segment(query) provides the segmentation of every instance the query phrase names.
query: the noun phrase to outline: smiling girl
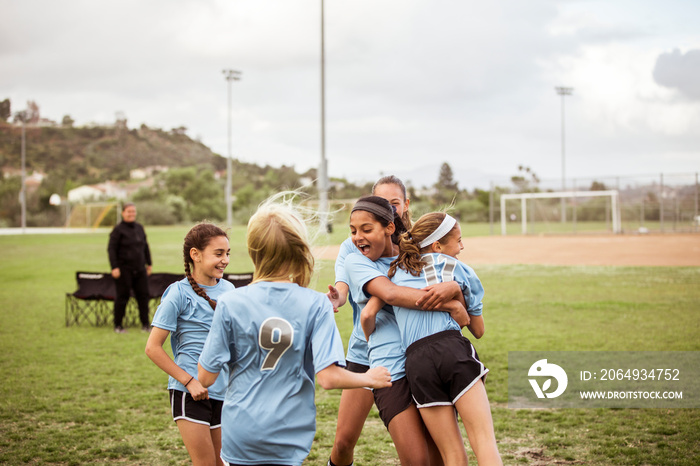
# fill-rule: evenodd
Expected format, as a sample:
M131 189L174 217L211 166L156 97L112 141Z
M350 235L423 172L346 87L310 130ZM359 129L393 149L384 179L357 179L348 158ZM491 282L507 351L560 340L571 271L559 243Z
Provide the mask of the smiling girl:
M223 465L220 458L221 442L221 411L226 389L227 374L208 389L203 387L197 379L197 362L210 329L218 297L235 286L223 278L224 271L229 262L229 241L225 232L217 226L205 222L192 227L184 239L183 251L185 278L170 285L166 290L152 322L152 329L146 347L146 354L160 368L170 376L168 386L173 418L177 424L186 447L194 465ZM171 343L174 360L162 348L171 331Z
M386 275L391 263L398 253L398 235L405 230L397 212L387 200L378 196L366 196L357 201L352 210L350 218L351 239L358 252L346 256L344 265L354 314L360 314L367 303L375 296L392 305L399 304L416 308L416 302L425 292L408 288L397 291ZM401 464L424 465L438 465L443 463L431 439L424 434L425 430L411 395L405 375L405 356L398 327L391 306L387 306L376 313L376 329L369 337L367 355L369 367L384 366L391 371L392 387L374 390L373 397L382 419L394 442ZM357 325L352 334L355 340L366 339ZM456 301L450 303L453 309L466 315L464 308ZM459 291L456 284L445 284L445 288L453 293ZM340 413L338 424L342 425ZM341 400L341 409L343 402L344 391Z
M366 419L374 403L373 395L368 389L342 390L334 443L327 466L348 465L353 463L355 447L360 437ZM410 203L405 186L397 176L389 175L379 179L372 188L372 194L385 199L395 211L404 226L408 229L411 224L409 208ZM342 243L335 264L335 285L328 285L329 291L327 295L336 311L347 302L349 291L349 280L346 273L345 260L351 255L360 253L350 237ZM350 302L353 310L353 331L350 337L346 359L348 370L361 373L369 370L368 343L360 326L360 313L358 307L351 298ZM412 304L431 311L452 298L449 287L439 287L428 288L425 293L412 296L416 299ZM385 276L384 287L388 291L393 291L396 297L401 298L410 296L399 291Z
M467 456L458 426L454 421L456 409L461 418L479 465L501 465L489 402L483 381L488 371L480 360L470 341L462 335L460 326L447 313L415 311L406 307L396 306L394 310L406 352L405 364L408 383L423 420L435 441L447 465L467 465ZM472 268L455 258L463 249L460 224L446 213L435 212L423 215L409 232L401 236L399 256L389 269L389 275L396 284L405 287L421 288L443 282L458 283L463 292L463 300L470 315L469 331L478 339L485 333L482 315L484 288Z

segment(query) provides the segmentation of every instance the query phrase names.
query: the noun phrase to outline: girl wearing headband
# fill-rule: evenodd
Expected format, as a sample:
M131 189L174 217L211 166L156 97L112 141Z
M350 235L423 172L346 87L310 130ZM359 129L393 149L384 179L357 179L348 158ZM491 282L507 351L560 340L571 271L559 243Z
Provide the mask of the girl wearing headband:
M403 344L406 349L406 372L410 388L422 418L447 464L467 464L467 458L460 432L454 421L455 407L461 417L479 465L502 465L495 438L490 407L483 380L488 371L480 361L472 344L462 335L460 327L446 312L421 312L397 305L394 309ZM469 329L476 338L480 338L484 332L482 313L483 286L471 267L457 260L457 256L463 248L459 223L446 213L430 213L421 217L409 232L401 236L399 256L392 264L388 273L394 283L401 286L420 288L441 282L454 281L460 285L470 320Z
M380 415L394 442L401 464L429 465L442 464L440 456L431 439L425 436L425 430L408 388L404 367L405 357L400 335L392 310L390 306L377 313L377 329L367 342L356 324L348 351L348 359L364 356L368 359L370 367L385 366L391 371L392 387L373 391L374 399ZM351 238L359 253L349 254L345 259L345 269L355 316L359 315L365 305L374 294L394 304L384 289L376 284L383 279L393 287L386 274L392 262L398 253L398 234L405 230L398 215L386 199L376 196L366 196L357 201L351 212L350 221ZM355 342L365 341L367 353L361 355ZM344 405L342 395L339 416L339 425L343 423ZM415 307L416 296L409 300L403 300L404 305Z
M370 391L361 389L343 391L340 404L335 439L328 464L329 466L353 464L354 448L359 438L365 421L374 403L374 398ZM410 200L403 182L395 176L389 175L379 179L372 188L372 194L386 199L393 208L405 227L409 228L411 224L409 210ZM345 264L347 256L360 252L349 237L342 244L335 265L335 286L329 285L328 297L332 303L335 311L346 303L349 290ZM369 367L368 350L367 341L362 332L360 325L360 313L352 300L354 329L348 344L347 369L358 372L365 372ZM413 289L417 294L413 296L414 301L403 304L417 306L426 310L435 309L451 299L456 294L460 294L460 290L449 286L439 286L421 293ZM386 276L384 285L396 289ZM462 311L464 320L467 312ZM397 297L402 297L398 292Z

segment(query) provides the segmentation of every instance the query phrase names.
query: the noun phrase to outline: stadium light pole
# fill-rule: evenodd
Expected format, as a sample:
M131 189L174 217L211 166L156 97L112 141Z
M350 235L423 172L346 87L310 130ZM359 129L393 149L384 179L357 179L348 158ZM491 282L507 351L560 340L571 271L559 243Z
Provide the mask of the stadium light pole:
M565 87L559 86L555 88L557 94L561 96L561 149L562 163L561 167L562 173L562 191L566 191L565 172L565 96L570 95L574 92L572 87ZM562 196L561 203L561 222L565 224L566 220L565 198Z
M320 101L321 109L321 157L317 185L319 193L319 215L321 227L327 231L329 230L328 219L328 190L327 163L325 151L325 50L324 11L324 0L321 0L321 25L320 29L321 35L320 67L321 71L321 96Z
M226 185L225 199L226 207L226 219L228 227L232 225L232 144L232 128L231 130L232 123L231 108L232 104L231 89L231 82L240 80L240 71L228 69L224 69L223 72L228 85L228 151L227 162Z
M22 122L21 137L21 188L20 192L21 212L21 230L24 235L26 227L26 119L27 115L24 111L21 115Z

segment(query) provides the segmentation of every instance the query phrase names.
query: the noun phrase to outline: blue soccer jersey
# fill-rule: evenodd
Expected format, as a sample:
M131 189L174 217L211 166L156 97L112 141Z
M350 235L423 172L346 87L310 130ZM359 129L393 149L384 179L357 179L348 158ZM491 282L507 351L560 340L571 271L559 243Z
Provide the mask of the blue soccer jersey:
M208 302L194 292L188 280L185 278L172 284L167 288L162 297L151 325L171 332L170 338L173 357L176 364L192 376L197 377L198 370L197 362L210 329L213 317L215 313ZM235 288L231 282L221 279L215 286L208 286L200 285L211 299L217 301L222 294ZM223 401L226 390L226 380L218 380L209 389L209 397ZM172 377L169 377L168 388L185 392L189 392L181 383Z
M348 238L341 243L341 244L334 268L335 272L335 282L343 282L347 284L348 280L345 268L344 262L346 257L350 254L355 252L359 253L359 251L352 241L352 238Z
M291 283L259 282L235 290L221 297L210 333L199 360L202 368L215 374L228 365L230 369L230 377L222 414L222 458L227 462L239 464L301 464L309 453L315 434L315 373L333 364L345 365L342 342L334 319L332 305L324 294Z
M478 277L472 268L453 257L436 253L425 254L421 257L427 264L417 278L399 267L392 280L397 285L420 289L430 285L453 280L457 281L461 288L466 302L468 306L467 311L470 315L482 315L484 289ZM447 312L413 310L399 307L394 308L396 318L401 334L404 346L408 348L413 342L430 335L447 330L461 330L459 326Z
M360 318L360 312L351 292L348 297L348 301L353 311L353 330L349 339L346 360L360 365L369 366L370 364L368 355L369 351L368 344L361 329ZM335 282L343 282L349 285L349 280L345 266L345 260L350 255L361 255L356 247L350 237L341 244L335 264L335 272L336 278Z
M402 345L400 333L392 307L387 305L377 313L375 331L370 335L368 345L368 354L370 367L384 366L389 370L393 381L397 380L405 376L405 349ZM345 265L350 293L354 301L354 314L358 315L358 320L353 330L353 337L364 341L365 337L359 321L359 316L370 298L365 292L364 288L367 283L378 277L386 276L391 263L396 257L383 257L374 262L361 254L351 254L346 257Z

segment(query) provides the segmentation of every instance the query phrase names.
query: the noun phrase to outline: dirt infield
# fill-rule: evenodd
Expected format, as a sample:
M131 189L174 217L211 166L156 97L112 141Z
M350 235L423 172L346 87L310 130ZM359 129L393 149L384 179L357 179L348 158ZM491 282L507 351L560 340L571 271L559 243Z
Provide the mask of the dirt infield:
M658 235L589 235L561 236L502 236L470 237L462 239L465 249L458 258L470 264L533 264L556 265L600 265L623 266L700 266L700 234L660 234ZM318 259L335 259L339 246L332 246L318 250Z

